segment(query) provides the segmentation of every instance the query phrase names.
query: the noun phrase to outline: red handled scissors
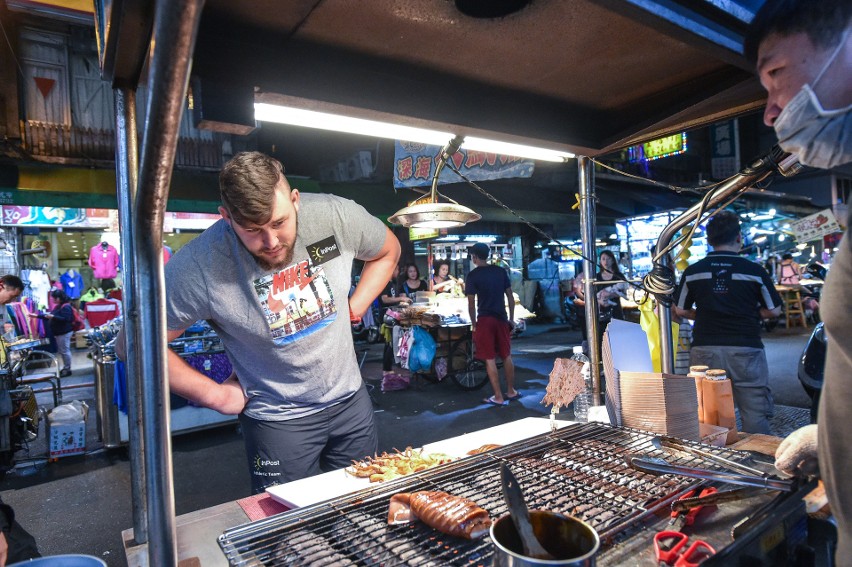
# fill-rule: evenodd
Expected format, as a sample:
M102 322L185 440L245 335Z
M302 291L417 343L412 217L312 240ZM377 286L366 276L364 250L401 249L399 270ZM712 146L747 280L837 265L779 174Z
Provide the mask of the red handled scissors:
M708 558L716 553L714 548L702 540L695 540L684 550L688 542L688 536L680 532L672 531L661 531L654 536L654 544L655 554L660 566L685 567L695 567Z

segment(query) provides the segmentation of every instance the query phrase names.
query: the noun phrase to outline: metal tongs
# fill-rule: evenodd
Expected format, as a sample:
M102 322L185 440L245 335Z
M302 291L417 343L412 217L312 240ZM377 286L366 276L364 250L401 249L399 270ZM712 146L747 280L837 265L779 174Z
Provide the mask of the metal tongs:
M782 479L764 474L758 476L679 465L674 465L663 459L639 454L630 454L625 457L627 464L633 468L642 472L658 475L667 474L673 474L693 478L723 482L737 485L758 487L786 492L793 492L798 485L796 479Z
M777 472L773 464L767 464L771 471L757 469L746 465L742 463L730 460L710 452L684 442L678 438L665 436L658 436L651 439L651 444L656 448L666 452L676 452L685 453L724 467L730 470L736 471L748 475L753 475L761 477L774 475ZM761 464L749 459L752 463L757 465Z

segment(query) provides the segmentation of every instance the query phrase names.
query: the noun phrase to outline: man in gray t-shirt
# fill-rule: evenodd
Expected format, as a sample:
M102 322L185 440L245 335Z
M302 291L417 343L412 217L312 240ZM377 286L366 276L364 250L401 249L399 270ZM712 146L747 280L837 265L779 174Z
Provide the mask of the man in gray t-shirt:
M206 319L216 331L234 367L234 374L220 386L192 368L170 350L168 360L171 391L204 406L228 414L240 414L254 490L345 466L376 451L377 440L371 404L363 386L352 343L350 312L360 317L383 288L399 258L399 242L383 223L352 201L329 195L304 194L290 187L279 162L258 152L243 152L227 163L220 174L223 218L174 255L166 266L166 307L170 341L197 320ZM359 284L347 302L354 258L366 261Z

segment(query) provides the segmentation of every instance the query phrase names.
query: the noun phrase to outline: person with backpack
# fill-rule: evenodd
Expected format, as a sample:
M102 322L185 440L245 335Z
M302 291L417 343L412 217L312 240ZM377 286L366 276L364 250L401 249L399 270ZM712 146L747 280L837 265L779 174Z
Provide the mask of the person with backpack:
M72 374L71 366L72 362L71 351L71 339L76 318L74 309L64 291L55 288L49 294L57 304L50 313L28 314L32 317L48 320L50 325L50 329L56 341L57 351L63 361L63 366L60 372L60 377L66 377Z

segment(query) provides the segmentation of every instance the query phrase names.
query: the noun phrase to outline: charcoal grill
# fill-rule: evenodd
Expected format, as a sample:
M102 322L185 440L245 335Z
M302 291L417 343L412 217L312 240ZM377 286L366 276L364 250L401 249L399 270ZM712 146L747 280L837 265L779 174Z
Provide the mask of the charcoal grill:
M706 466L706 462L690 456L677 459L656 449L651 442L654 434L596 423L570 425L553 433L544 434L351 494L227 530L218 541L231 565L353 565L376 566L401 565L490 565L493 551L489 537L474 542L448 536L417 522L403 526L387 525L388 500L395 493L434 489L469 498L490 513L493 521L508 512L501 491L499 471L501 462L509 463L524 491L530 509L546 509L582 518L597 530L604 545L620 533L650 517L699 482L693 479L670 476L654 476L631 469L624 460L625 454L638 453L667 458L671 463ZM741 461L746 457L736 451L700 446L730 460Z

